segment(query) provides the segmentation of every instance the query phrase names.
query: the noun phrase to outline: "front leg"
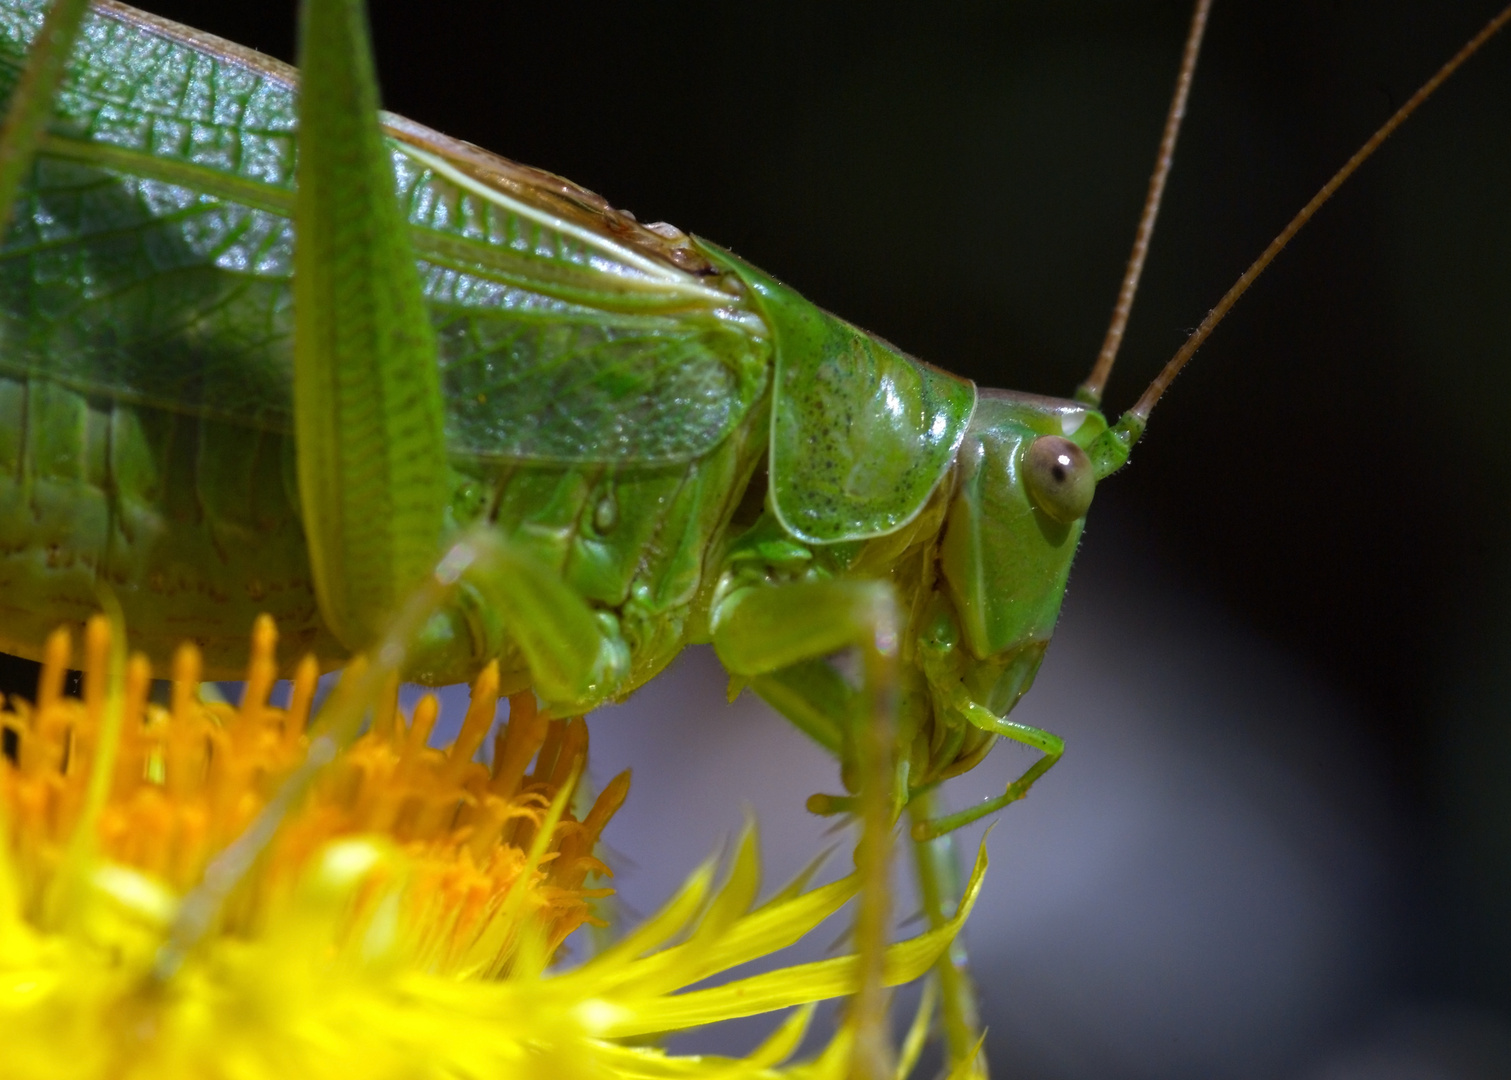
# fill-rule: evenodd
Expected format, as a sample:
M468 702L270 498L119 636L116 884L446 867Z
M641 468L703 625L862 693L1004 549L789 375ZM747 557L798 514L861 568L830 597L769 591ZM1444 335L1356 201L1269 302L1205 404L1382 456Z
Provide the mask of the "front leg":
M1007 717L1033 684L1047 647L1047 640L1029 638L983 661L965 647L957 618L948 602L936 595L917 640L919 664L928 685L936 727L955 737L942 743L947 753L932 752L930 764L913 778L917 794L978 764L997 737L1008 738L1037 750L1043 755L1006 786L1004 793L953 815L935 816L933 810L914 815L912 838L918 842L928 841L985 817L1026 796L1036 781L1062 757L1065 747L1061 737Z
M911 831L913 841L920 842L930 841L996 812L1027 795L1033 784L1063 756L1065 745L1062 738L1050 732L997 715L973 700L965 687L957 681L944 688L936 687L936 697L947 702L951 712L979 730L1016 741L1039 751L1043 755L1007 786L1003 794L987 799L962 811L937 817L917 816Z
M889 915L888 894L892 827L904 785L898 784L895 750L900 619L893 589L883 581L823 580L777 585L755 584L736 589L719 602L713 618L713 644L722 663L732 675L750 680L760 693L767 689L790 696L820 742L842 751L846 771L858 785L862 836L855 855L863 885L855 929L859 964L854 1011L857 1039L850 1075L876 1080L892 1075L882 961ZM846 694L839 676L821 662L823 657L852 647L862 658L861 694Z

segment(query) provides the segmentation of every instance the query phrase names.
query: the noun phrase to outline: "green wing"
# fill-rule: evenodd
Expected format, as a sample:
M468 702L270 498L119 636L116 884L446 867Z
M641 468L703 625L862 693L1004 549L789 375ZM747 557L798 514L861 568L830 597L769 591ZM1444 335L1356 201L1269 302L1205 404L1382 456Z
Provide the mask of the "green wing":
M975 384L908 357L887 343L823 311L792 290L719 248L699 241L709 255L746 280L772 330L777 352L773 393L769 473L772 504L784 527L799 538L818 544L857 540L893 532L917 515L950 466L975 409Z
M52 123L0 254L0 372L45 378L104 396L281 431L291 430L294 73L265 57L117 4L105 4L87 18ZM767 332L737 280L712 268L681 238L668 241L564 180L516 165L393 116L389 119L397 195L407 213L440 346L448 444L456 454L505 459L660 462L692 459L713 447L745 414L766 387ZM0 0L0 93L10 94L47 5L44 0Z

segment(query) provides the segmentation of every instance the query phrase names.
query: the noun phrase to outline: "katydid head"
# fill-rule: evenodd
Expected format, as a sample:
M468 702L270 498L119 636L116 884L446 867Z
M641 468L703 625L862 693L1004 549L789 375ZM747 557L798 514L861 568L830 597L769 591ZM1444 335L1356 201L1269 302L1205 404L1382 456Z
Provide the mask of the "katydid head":
M963 647L982 669L966 681L990 681L993 685L974 688L976 700L1000 715L1014 704L1032 673L1013 659L1032 655L1034 668L1054 628L1074 555L1097 480L1095 464L1086 451L1108 428L1100 412L1078 402L984 389L958 455L956 481L940 547L940 565Z

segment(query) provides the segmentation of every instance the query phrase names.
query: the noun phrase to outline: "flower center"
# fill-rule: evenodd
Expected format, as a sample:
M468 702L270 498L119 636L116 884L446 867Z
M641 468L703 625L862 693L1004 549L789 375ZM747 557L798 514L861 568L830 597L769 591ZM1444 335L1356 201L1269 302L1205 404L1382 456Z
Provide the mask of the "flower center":
M531 693L510 697L508 723L497 728L488 765L475 760L491 729L499 701L497 666L492 664L474 681L467 715L455 740L443 749L428 746L440 705L427 694L407 718L398 707L396 682L375 705L368 731L329 767L304 804L290 815L262 865L227 912L225 931L254 937L268 905L290 890L321 851L340 838L379 837L405 852L402 924L425 929L411 938L412 960L433 971L501 972L507 967L525 926L551 951L593 915L593 901L613 890L586 887L589 876L609 873L592 854L600 833L628 793L628 772L610 781L580 821L573 813L589 739L583 720L549 720L537 714ZM56 872L81 829L91 829L96 858L143 873L179 896L198 883L210 861L253 820L304 754L319 669L311 656L299 663L286 708L269 703L277 674L275 625L264 615L254 627L245 691L239 707L208 699L200 691L201 656L193 644L179 647L165 704L153 702L150 665L142 655L127 660L122 682L120 734L103 803L91 810L88 790L104 750L109 691L110 624L97 617L86 628L82 698L62 694L72 644L65 629L48 640L36 704L12 700L0 713L5 761L0 767L0 805L24 909L40 913ZM361 927L371 912L352 911L347 923Z

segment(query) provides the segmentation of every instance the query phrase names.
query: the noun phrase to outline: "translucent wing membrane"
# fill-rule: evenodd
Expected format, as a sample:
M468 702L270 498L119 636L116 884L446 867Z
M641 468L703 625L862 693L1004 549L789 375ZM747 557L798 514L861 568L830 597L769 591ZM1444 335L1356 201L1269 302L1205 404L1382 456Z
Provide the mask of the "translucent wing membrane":
M743 415L760 386L766 366L747 364L753 353L745 335L707 320L644 317L607 320L592 311L510 312L499 318L478 317L458 304L440 330L451 442L480 455L578 461L673 461L691 459L706 450ZM432 298L445 288L432 280Z
M0 372L51 380L116 399L282 431L291 429L294 74L276 61L110 4L88 17L51 125L0 255ZM690 247L666 240L564 180L510 163L397 118L389 118L397 196L404 207L439 338L449 446L460 455L570 461L683 461L717 444L763 391L769 344L737 281L714 270ZM0 12L0 94L12 89L47 6L40 0L10 0Z

